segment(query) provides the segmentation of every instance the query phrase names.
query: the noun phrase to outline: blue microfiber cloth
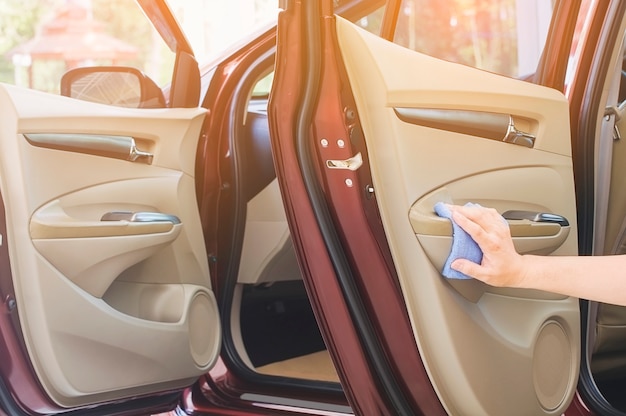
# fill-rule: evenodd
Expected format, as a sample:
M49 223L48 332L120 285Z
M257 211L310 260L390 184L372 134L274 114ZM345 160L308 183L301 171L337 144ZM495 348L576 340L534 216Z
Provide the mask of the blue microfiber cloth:
M438 216L449 219L451 221L453 229L453 240L451 250L442 270L442 274L446 277L452 279L472 279L468 275L452 269L450 266L453 261L458 258L462 258L467 259L475 263L480 264L482 260L483 254L479 246L471 237L471 236L452 220L452 213L446 204L442 202L435 203L434 210ZM467 203L466 206L478 206L478 204L471 203Z

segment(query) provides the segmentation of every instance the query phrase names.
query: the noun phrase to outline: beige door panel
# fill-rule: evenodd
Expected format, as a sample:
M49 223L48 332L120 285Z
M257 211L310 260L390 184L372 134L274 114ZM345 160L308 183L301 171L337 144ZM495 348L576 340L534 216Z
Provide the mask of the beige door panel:
M61 406L74 406L187 386L213 365L219 353L220 331L217 306L211 287L201 226L195 196L194 169L196 146L205 113L203 109L167 109L149 110L116 108L0 85L0 186L7 214L8 242L16 297L24 337L34 369L48 395Z
M169 232L161 233L157 235L136 235L112 237L45 239L33 240L35 248L59 271L66 277L93 296L100 298L123 271L136 264L154 255L160 249L172 243L178 236L183 226L179 225Z
M560 255L577 254L575 201L571 158L567 99L556 91L432 58L389 43L338 18L338 40L356 103L368 150L375 193L420 353L439 398L450 414L562 414L574 394L578 374L579 342L578 300L533 291L495 290L477 281L451 281L439 274L450 246L451 227L443 220L436 218L432 208L438 200L461 204L470 201L504 211L517 210L558 214L570 220L570 227L536 225L517 219L512 227L519 250ZM516 129L535 138L507 139L507 120L512 120ZM420 109L419 120L398 113L397 109ZM510 386L502 380L516 380Z

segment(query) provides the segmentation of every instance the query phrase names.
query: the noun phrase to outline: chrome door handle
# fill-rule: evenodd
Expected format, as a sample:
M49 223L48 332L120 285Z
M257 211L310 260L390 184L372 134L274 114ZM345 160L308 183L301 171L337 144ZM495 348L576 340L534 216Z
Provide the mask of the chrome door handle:
M504 142L519 145L526 147L532 148L534 145L536 139L535 135L522 131L516 128L514 121L512 116L509 116L509 122L506 134L503 140Z
M180 224L181 220L177 216L170 214L155 212L142 212L120 211L113 211L105 214L101 217L101 221L117 221L140 222L169 222L173 224Z
M153 159L153 155L152 153L139 150L136 145L135 140L131 138L129 153L129 155L127 160L132 162L139 161L144 161L148 164L151 164Z
M519 210L510 210L503 213L502 216L507 220L528 220L533 222L546 223L556 223L563 227L569 226L569 221L564 217L560 215L551 213L529 211Z

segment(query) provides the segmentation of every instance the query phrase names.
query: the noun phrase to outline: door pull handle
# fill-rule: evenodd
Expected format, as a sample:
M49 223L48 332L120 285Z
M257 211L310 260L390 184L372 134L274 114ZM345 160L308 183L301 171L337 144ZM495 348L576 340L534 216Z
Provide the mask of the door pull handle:
M113 211L105 214L101 217L101 221L125 221L137 223L150 222L169 222L173 224L180 224L181 220L177 216L170 214L155 212L142 212L120 211Z
M151 164L154 157L152 153L143 151L138 149L133 138L130 144L128 160L132 162L139 161L144 161L148 164Z
M503 213L502 216L507 220L528 220L533 222L542 223L556 223L563 227L569 226L569 221L564 217L560 215L551 213L529 211L519 210L510 210Z

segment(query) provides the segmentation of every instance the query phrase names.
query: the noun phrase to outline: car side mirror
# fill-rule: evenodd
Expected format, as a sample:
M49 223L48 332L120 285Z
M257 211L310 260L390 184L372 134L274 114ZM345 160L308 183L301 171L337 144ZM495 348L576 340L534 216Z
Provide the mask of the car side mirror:
M83 67L70 70L64 74L61 80L61 95L82 100L118 106L136 108L164 108L166 105L163 93L157 84L142 72L133 67L99 66L97 67Z

